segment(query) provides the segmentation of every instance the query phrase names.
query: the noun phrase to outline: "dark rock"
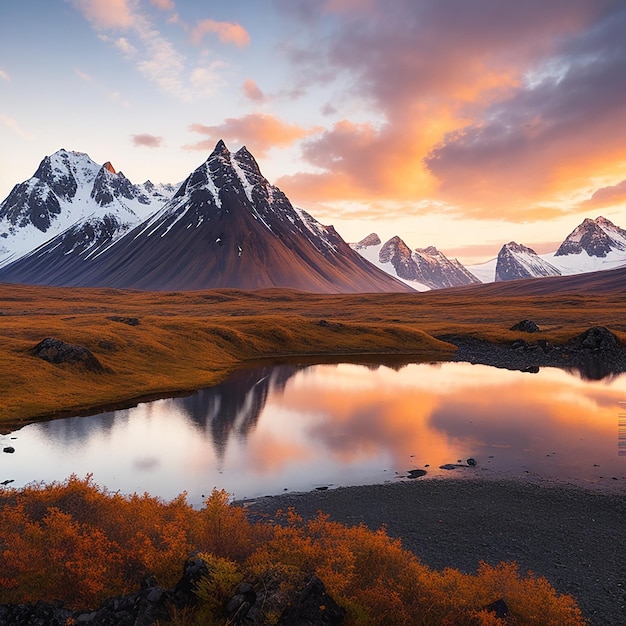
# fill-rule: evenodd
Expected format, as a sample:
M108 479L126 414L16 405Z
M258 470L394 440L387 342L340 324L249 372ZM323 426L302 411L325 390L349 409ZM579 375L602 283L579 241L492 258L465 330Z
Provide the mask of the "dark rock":
M3 452L8 453L13 453L15 452L15 448L11 446L7 446L3 448Z
M56 338L50 337L41 341L32 349L31 354L48 362L54 364L68 364L80 366L86 370L97 373L102 373L107 371L93 354L86 347L70 344Z
M511 345L511 349L516 350L521 350L526 348L527 347L527 343L523 340L515 340Z
M412 469L407 472L408 477L411 479L418 478L423 476L427 474L427 470L417 469Z
M581 334L571 340L568 344L569 347L578 350L614 350L620 347L620 342L616 335L603 326L596 326L590 328Z
M151 575L142 581L140 590L136 593L110 598L94 611L71 611L53 603L41 602L10 605L0 605L0 626L65 626L69 624L89 624L93 626L153 626L159 623L168 623L173 609L183 610L193 608L198 600L194 592L197 582L204 576L209 575L205 562L196 557L191 557L185 563L182 577L173 591L159 587L155 578Z
M468 458L466 462L468 466L469 466L473 467L477 465L477 461L473 458Z
M107 316L106 319L117 322L125 324L131 326L138 326L140 323L139 319L135 317L113 316Z
M517 323L509 329L515 331L520 331L530 333L539 332L540 330L539 326L535 322L531 320L526 319Z
M495 601L484 607L484 610L494 614L496 618L501 619L507 618L510 613L508 606L505 601L505 600L501 598Z
M6 486L7 485L15 481L13 480L15 479L7 479L5 480L0 482L0 485Z
M326 327L330 326L330 324L327 320L323 319L322 319L318 321L317 324L322 327Z
M539 373L540 369L538 366L534 365L530 365L520 369L521 372L534 374Z
M439 466L439 469L448 470L454 470L459 466L456 464L455 464L450 463L446 464Z
M321 580L314 575L311 575L299 596L284 611L277 622L277 626L306 626L323 625L334 626L342 623L346 613L345 609L338 605L332 597L328 595Z

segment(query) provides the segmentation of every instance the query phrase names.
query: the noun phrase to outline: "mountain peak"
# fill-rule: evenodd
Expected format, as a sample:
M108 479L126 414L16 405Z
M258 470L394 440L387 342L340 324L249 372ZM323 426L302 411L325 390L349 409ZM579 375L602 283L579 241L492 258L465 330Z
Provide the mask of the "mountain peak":
M110 161L108 161L104 163L102 167L110 172L110 173L115 174L117 173Z
M245 170L254 174L257 176L262 176L260 169L257 162L254 157L245 146L243 146L233 154L235 161L241 165Z
M216 144L216 145L209 157L209 161L210 160L216 157L221 157L230 158L230 152L227 147L224 141L221 138Z
M626 231L616 226L609 220L600 216L594 220L587 218L568 235L556 252L554 256L577 255L584 251L588 256L602 258L614 250L626 250Z
M545 276L554 276L562 274L558 269L537 255L533 249L518 243L511 241L503 246L498 254L495 272L495 281L497 282Z
M381 244L381 240L377 233L371 233L355 244L353 246L354 249L357 250L363 249L372 246L376 246Z

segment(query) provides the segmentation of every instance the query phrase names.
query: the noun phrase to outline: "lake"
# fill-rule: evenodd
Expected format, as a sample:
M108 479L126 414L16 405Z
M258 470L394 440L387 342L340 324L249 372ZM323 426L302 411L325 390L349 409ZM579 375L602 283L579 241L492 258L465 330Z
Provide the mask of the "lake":
M425 470L428 474L416 479L468 477L521 477L527 480L559 481L626 492L626 456L618 455L618 427L626 425L626 375L591 382L559 369L543 368L537 375L460 362L395 366L341 364L305 366L283 365L238 371L224 383L187 396L144 403L133 408L86 417L76 417L33 424L0 437L0 447L13 446L15 453L0 453L0 480L12 480L10 487L20 487L32 481L61 481L73 473L81 477L90 473L98 484L123 493L146 492L169 500L185 490L195 507L216 487L225 489L236 499L338 486L409 480L409 470ZM467 468L467 458L476 460L476 466ZM466 466L440 470L446 464Z

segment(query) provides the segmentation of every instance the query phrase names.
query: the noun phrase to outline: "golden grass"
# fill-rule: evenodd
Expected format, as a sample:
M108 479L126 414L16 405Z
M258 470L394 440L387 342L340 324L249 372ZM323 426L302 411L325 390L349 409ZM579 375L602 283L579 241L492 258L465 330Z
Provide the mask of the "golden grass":
M0 288L0 429L6 431L37 419L85 412L95 408L128 404L140 398L164 396L216 384L235 368L260 359L311 356L321 359L365 355L408 355L415 361L448 360L456 348L434 337L447 334L470 335L496 342L510 341L525 334L507 330L517 321L530 317L542 327L542 338L561 344L592 325L604 325L626 340L626 298L622 294L533 296L501 295L495 290L448 290L418 294L317 295L277 289L246 292L225 289L202 292L159 293L105 289L54 288L3 284ZM92 374L71 366L50 364L30 355L31 349L46 336L87 347L112 373ZM138 317L138 327L111 320L111 316Z

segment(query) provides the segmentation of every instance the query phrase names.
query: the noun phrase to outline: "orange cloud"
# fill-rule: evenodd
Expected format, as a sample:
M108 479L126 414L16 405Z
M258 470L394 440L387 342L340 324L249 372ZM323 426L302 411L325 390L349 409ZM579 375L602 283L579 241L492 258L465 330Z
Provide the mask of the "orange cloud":
M278 182L298 202L377 201L441 200L457 205L457 214L480 219L506 219L523 222L559 215L580 200L580 190L589 188L592 177L605 177L626 159L626 39L626 11L606 0L560 0L502 4L501 0L452 0L448 2L396 0L393 11L385 11L384 0L330 0L291 13L302 29L299 48L291 51L291 59L302 76L304 89L312 83L328 84L337 76L351 87L351 96L368 105L372 124L341 123L303 144L303 156L317 170L287 177ZM336 23L331 35L316 31L323 15ZM370 11L378 13L372 21Z
M271 115L255 113L246 115L240 118L227 118L221 125L207 126L200 124L192 124L188 129L207 137L201 141L184 146L185 149L196 150L212 150L215 144L219 139L223 139L227 142L246 144L250 150L258 156L264 156L270 148L277 147L282 148L287 147L319 130L315 128L306 128L286 123Z
M253 79L247 79L242 86L242 90L245 97L253 101L261 102L265 100L265 95L255 82Z
M161 146L163 142L163 138L161 137L148 134L139 134L137 135L132 135L132 142L135 147L140 147L157 148Z
M116 28L125 29L130 27L133 21L132 14L127 0L71 0L72 4L96 27L105 29Z
M250 37L246 29L237 23L220 22L210 19L206 19L198 22L191 32L191 41L198 45L207 33L215 33L222 43L226 43L233 44L239 47L247 47L250 43Z
M592 207L596 208L613 206L620 204L626 204L626 179L617 184L601 188L595 191L589 199L581 203L581 207Z

